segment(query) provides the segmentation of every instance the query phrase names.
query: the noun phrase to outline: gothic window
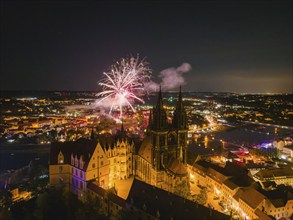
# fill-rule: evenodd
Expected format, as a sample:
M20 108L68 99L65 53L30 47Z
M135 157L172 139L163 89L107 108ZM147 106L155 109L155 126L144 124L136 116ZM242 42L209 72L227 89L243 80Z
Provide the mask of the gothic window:
M58 155L58 164L63 164L64 162L64 157L61 151L60 151Z
M83 159L81 155L79 162L79 168L82 169L83 167Z
M170 134L168 137L168 145L176 145L177 143L176 142L176 138L175 134Z
M158 137L160 138L160 146L164 146L165 144L165 137L163 136Z

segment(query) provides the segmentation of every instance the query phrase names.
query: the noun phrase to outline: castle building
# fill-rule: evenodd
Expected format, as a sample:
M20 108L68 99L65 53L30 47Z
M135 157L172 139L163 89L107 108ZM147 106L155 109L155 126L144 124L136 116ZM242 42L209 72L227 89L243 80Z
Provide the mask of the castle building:
M110 188L114 186L115 180L122 179L126 179L133 174L133 161L134 143L126 137L123 126L119 135L113 136L105 136L96 140L80 139L74 142L67 142L63 143L59 142L52 143L51 147L49 172L50 176L50 185L55 186L62 186L71 190L80 197L84 195L84 193L87 189L87 183L94 181L100 186L104 188Z
M81 197L87 189L87 182L95 182L101 187L107 189L115 186L115 180L126 179L133 175L137 178L145 182L171 192L175 192L176 186L180 185L180 190L185 190L189 193L189 183L186 160L187 158L187 126L186 113L183 104L181 91L181 87L172 123L167 123L167 115L165 109L164 111L161 89L159 93L157 104L150 113L148 131L137 153L135 151L134 142L127 137L122 123L121 131L115 136L101 136L96 139L80 139L74 142L60 142L52 143L51 147L49 172L50 176L50 184L53 186L61 185L69 189Z

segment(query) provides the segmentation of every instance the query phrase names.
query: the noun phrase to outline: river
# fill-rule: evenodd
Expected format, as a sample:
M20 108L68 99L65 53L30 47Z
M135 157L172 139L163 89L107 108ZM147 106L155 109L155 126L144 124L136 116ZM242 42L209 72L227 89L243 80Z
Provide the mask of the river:
M29 161L34 161L38 164L40 164L44 166L44 167L48 167L49 159L49 157L50 145L0 145L0 173L2 173L9 170L14 170L19 169L29 164L31 162Z

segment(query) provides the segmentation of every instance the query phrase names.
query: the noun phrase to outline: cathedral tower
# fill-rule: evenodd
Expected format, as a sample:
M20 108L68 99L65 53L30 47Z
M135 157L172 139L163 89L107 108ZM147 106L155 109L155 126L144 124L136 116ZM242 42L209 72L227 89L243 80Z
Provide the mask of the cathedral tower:
M181 89L181 85L180 87L179 94L177 103L173 118L172 125L172 130L174 130L177 134L177 143L176 158L180 160L185 166L187 162L187 136L188 132L187 121L187 117L185 109L183 103Z
M158 171L162 170L163 168L164 159L163 156L163 152L167 150L168 149L167 142L168 127L167 122L167 115L165 110L164 110L162 97L161 86L160 89L156 106L153 109L150 114L150 125L149 123L152 148L152 166Z

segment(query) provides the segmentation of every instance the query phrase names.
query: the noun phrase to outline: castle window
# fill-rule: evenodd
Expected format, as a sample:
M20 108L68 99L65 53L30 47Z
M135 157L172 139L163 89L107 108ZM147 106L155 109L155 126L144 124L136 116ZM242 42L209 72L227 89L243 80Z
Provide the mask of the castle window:
M83 156L80 156L79 164L79 168L82 169L84 164L83 160Z
M64 162L64 157L61 151L60 151L58 155L58 164L63 164Z
M101 166L103 166L103 161L101 161Z
M71 165L74 166L74 157L72 153L71 156Z
M93 163L92 166L92 168L95 168L95 163Z
M63 170L63 166L59 166L59 172L61 173Z

